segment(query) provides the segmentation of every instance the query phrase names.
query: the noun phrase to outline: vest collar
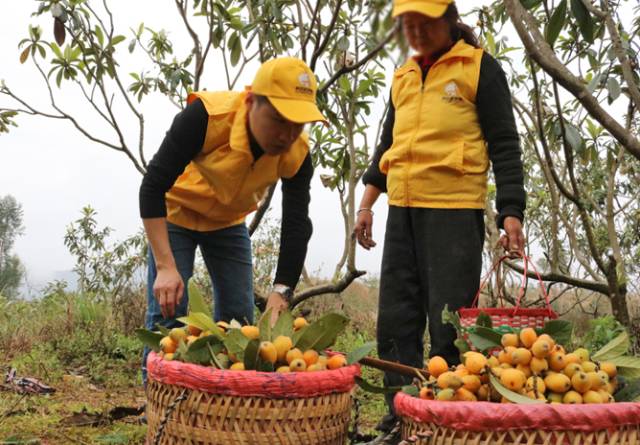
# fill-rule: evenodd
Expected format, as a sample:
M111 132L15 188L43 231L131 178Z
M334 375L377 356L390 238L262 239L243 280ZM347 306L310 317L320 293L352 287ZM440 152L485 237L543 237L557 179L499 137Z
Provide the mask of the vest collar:
M239 106L234 117L230 133L229 142L230 148L235 151L241 152L247 155L248 157L253 158L250 147L250 141L247 127L248 109L246 103L247 92L245 91L239 95L238 101L240 102Z
M451 49L435 61L431 67L435 66L445 61L456 58L470 59L474 57L474 52L475 48L464 41L464 39L459 39L451 48ZM402 75L410 71L415 71L420 72L421 68L418 62L419 56L412 56L403 66L396 71L396 75Z

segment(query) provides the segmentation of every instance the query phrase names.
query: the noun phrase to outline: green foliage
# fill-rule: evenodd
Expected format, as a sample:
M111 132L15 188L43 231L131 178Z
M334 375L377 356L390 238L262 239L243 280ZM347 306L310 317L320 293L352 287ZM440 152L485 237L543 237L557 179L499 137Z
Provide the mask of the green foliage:
M539 246L541 252L540 267L563 277L579 278L590 283L607 283L598 293L609 298L617 298L616 307L625 307L626 292L635 293L637 289L628 284L636 281L639 273L640 246L631 239L637 239L640 220L639 202L630 188L636 182L640 164L605 128L607 119L614 120L622 127L628 128L629 138L636 138L633 128L637 120L637 111L629 115L626 108L630 97L623 92L632 85L625 78L612 35L603 18L596 18L580 0L565 0L553 2L529 0L521 2L551 46L558 65L562 65L584 83L593 98L609 115L606 119L589 109L563 88L556 73L543 69L533 59L523 65L501 58L513 94L515 115L521 128L525 181L527 193L527 236L529 245ZM504 2L495 0L489 8L478 8L481 20L481 39L493 54L508 47L506 26L510 18ZM640 28L631 18L633 7L624 2L607 5L607 10L622 41L623 53L632 60L638 53L628 42L638 39ZM615 313L622 323L629 323L627 311L620 310ZM508 57L517 59L525 52L519 48L517 53L511 52ZM615 268L614 281L610 279L609 267ZM631 82L637 88L640 81L636 75ZM558 303L569 299L569 291Z
M469 340L474 347L480 351L486 351L501 346L501 339L502 335L496 331L492 329L481 326L476 326L468 332Z
M21 206L12 195L7 195L0 198L0 295L10 298L15 298L24 274L24 269L18 257L12 254L12 249L17 237L23 234L24 229L22 223L23 211Z
M14 111L0 111L0 133L9 133L9 126L18 127L14 119L13 119L18 113ZM2 89L1 80L0 82L0 90Z
M369 354L378 344L374 341L369 342L358 348L353 350L347 354L347 364L352 364L356 363Z
M546 29L545 36L548 43L553 47L565 23L567 11L567 0L562 0L554 10Z
M545 333L551 336L557 343L568 347L571 343L572 336L573 332L573 324L570 322L565 320L561 320L550 320L546 322L544 328L542 329L542 333Z
M136 280L137 275L146 264L146 240L142 232L112 245L107 244L112 231L109 227L100 228L96 219L97 212L89 206L82 208L82 216L68 226L64 242L69 251L76 259L74 270L78 276L78 285L81 293L92 295L102 301L116 299L119 294L132 287L141 286Z
M584 347L591 351L597 351L613 340L624 332L624 328L611 314L606 316L590 320L589 325L590 325L589 329L584 336L582 343Z
M254 279L253 281L256 292L263 294L267 294L273 285L273 280L277 264L280 245L280 220L271 217L270 211L267 211L256 231L252 234L252 252Z
M345 329L349 319L339 314L333 313L325 315L299 331L301 335L294 337L294 346L302 351L313 349L319 352L332 346L338 337Z

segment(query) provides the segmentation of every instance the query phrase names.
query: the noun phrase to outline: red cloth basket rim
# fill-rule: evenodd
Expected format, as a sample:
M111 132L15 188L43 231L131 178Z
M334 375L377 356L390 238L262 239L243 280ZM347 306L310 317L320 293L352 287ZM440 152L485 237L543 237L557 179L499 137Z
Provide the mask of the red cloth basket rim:
M568 430L593 432L608 429L616 429L624 426L640 424L640 403L626 402L599 404L582 404L578 405L562 404L531 404L527 405L504 403L480 402L446 402L420 399L404 393L398 393L394 400L395 409L398 415L410 418L419 423L433 423L441 426L458 430L479 431L531 430L536 429L549 431Z
M165 360L152 351L147 358L147 366L148 378L164 384L174 385L199 391L215 394L237 396L253 396L269 398L305 398L337 393L349 392L355 386L355 376L360 376L360 366L355 364L332 370L309 372L275 373L277 372L239 371L221 370L189 363Z

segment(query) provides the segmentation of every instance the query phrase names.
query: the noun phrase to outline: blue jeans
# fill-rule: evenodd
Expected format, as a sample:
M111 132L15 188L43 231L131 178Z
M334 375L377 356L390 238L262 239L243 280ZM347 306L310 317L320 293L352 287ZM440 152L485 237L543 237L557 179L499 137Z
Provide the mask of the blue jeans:
M251 243L246 225L242 224L214 231L200 232L167 223L170 245L177 267L185 286L183 297L177 305L174 318L166 319L162 316L160 306L153 294L153 286L157 273L155 261L149 248L147 300L147 310L145 320L145 329L156 330L156 324L171 328L183 325L175 319L187 315L188 305L188 282L193 274L196 247L199 247L209 274L212 280L214 297L213 314L215 321L235 319L242 323L253 324L254 302ZM143 382L146 386L146 359L150 349L144 348L142 370Z

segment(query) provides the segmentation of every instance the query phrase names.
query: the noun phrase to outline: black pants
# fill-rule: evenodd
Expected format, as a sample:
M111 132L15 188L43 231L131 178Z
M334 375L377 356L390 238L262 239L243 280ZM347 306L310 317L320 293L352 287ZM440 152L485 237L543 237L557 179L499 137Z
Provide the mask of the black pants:
M474 209L440 209L399 207L389 206L381 271L377 331L378 351L380 358L416 367L422 367L424 358L423 336L428 318L431 347L429 356L439 355L445 358L449 364L459 364L459 353L453 343L456 337L455 329L451 325L442 323L441 313L446 304L452 312L471 303L479 286L484 238L484 224L483 211ZM403 385L411 382L412 378L386 372L384 380L387 386ZM393 395L386 397L391 413Z

